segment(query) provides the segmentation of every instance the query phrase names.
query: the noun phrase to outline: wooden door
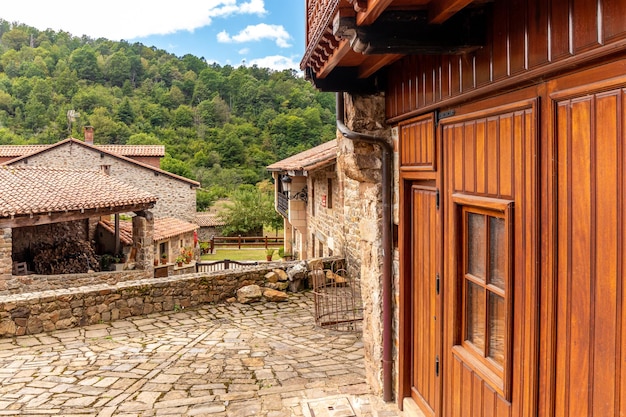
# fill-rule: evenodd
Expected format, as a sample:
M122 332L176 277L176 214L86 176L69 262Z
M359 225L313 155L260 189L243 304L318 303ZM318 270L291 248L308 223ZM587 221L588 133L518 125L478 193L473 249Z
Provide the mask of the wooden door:
M624 275L626 268L626 178L624 171L626 160L626 91L622 88L600 86L605 91L594 92L587 88L553 94L557 161L556 168L557 175L556 274L555 303L556 329L554 385L554 417L614 417L626 415L626 331Z
M443 349L444 406L442 415L453 417L491 417L536 416L536 336L538 328L536 269L538 228L536 191L537 99L507 104L503 96L485 110L441 120L445 164L444 168L445 188L442 192L442 203L445 214L444 338Z
M437 250L437 210L436 206L437 192L433 187L414 185L411 190L411 216L412 220L411 247L411 366L410 379L411 397L427 416L435 416L439 409L441 385L438 370L440 359L441 322L438 291Z

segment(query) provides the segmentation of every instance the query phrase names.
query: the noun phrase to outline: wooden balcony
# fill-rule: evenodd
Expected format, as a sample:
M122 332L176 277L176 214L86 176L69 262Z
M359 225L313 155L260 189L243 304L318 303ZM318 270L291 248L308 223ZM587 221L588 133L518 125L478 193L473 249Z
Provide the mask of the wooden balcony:
M300 67L319 89L326 91L341 91L364 92L378 89L375 76L378 71L406 55L460 54L480 48L486 44L485 23L489 15L491 0L306 0L307 19L306 24L306 49Z

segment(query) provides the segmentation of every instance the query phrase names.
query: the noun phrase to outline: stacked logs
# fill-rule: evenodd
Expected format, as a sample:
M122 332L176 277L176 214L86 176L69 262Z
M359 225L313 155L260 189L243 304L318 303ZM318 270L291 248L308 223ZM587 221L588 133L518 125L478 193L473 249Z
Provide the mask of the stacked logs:
M59 242L53 245L46 244L42 244L32 248L33 258L33 266L36 274L46 275L84 273L91 271L99 271L100 268L98 258L93 247L89 242L82 240L68 240Z

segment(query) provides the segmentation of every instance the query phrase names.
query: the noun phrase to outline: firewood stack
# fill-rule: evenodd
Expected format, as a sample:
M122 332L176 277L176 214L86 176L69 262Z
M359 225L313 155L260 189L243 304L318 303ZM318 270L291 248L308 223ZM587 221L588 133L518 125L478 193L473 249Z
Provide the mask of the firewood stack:
M68 240L55 243L55 245L43 244L33 248L33 264L36 274L47 275L81 273L86 273L90 270L98 272L100 268L98 259L93 248L89 242L82 240Z

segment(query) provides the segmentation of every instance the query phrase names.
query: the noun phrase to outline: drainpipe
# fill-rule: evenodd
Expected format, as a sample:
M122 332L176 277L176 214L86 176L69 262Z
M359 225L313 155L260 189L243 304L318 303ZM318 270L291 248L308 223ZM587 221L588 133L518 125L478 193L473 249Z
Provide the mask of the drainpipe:
M393 401L392 388L392 369L393 363L392 354L392 256L393 221L391 201L392 197L392 159L393 151L392 147L384 138L352 131L344 123L344 98L342 92L336 92L336 120L337 128L343 136L347 139L380 145L382 149L382 202L383 206L382 221L383 261L382 283L383 313L383 399L387 403Z

